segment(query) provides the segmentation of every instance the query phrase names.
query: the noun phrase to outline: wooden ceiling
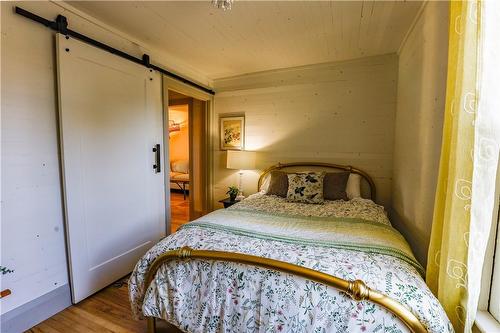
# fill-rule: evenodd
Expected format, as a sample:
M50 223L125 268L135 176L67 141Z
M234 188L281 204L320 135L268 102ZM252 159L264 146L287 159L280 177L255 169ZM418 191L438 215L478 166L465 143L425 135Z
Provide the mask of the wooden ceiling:
M130 35L185 62L211 79L233 76L247 73L357 58L396 52L410 27L422 3L417 1L247 1L236 0L231 11L224 11L214 8L209 1L86 1L70 2L73 6Z

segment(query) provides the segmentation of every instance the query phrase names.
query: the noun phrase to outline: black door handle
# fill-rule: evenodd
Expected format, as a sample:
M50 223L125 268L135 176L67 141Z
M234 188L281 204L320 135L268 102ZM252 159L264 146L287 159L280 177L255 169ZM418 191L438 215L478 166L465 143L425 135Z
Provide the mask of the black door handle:
M157 174L161 172L160 146L160 144L156 144L153 148L152 150L155 154L155 165L154 163L153 168Z

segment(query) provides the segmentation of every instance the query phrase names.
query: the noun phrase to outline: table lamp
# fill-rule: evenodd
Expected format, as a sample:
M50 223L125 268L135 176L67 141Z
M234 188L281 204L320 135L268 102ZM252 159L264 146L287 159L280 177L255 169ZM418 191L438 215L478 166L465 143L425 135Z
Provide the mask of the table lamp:
M227 153L227 163L226 167L229 169L234 169L239 170L239 184L238 188L239 192L237 199L238 200L244 199L242 188L242 184L243 170L251 170L255 169L256 153L251 151L240 151L229 150Z

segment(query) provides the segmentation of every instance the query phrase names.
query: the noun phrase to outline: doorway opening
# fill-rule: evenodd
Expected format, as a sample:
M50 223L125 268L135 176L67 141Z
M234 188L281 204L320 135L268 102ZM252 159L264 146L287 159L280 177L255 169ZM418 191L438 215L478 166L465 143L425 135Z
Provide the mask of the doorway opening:
M207 162L208 150L206 144L208 119L207 112L207 102L168 88L168 125L167 138L169 145L169 179L167 191L170 195L170 233L176 232L182 225L207 213Z
M189 150L189 109L191 102L188 96L169 90L168 94L169 98L168 103L168 133L169 153L170 175L170 195L171 217L171 233L175 232L181 225L189 221L189 201L190 178L189 167L190 161Z

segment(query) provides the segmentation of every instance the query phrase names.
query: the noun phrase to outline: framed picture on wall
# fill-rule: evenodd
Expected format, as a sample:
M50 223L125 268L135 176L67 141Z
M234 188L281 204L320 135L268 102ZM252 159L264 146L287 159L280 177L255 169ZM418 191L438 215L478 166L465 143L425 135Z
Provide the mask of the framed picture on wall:
M232 116L230 117L220 117L220 150L240 150L244 149L245 125L245 116Z

